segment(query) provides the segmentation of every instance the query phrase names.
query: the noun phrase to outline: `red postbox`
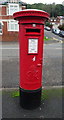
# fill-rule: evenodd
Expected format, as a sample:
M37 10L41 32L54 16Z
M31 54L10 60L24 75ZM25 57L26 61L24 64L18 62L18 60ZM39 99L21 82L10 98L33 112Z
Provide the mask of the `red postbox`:
M20 53L20 102L22 107L24 108L31 109L35 108L39 106L41 102L41 98L42 82L42 69L43 53L44 36L44 26L45 20L49 18L49 14L46 12L38 10L33 9L29 10L31 9L27 9L19 12L14 13L14 19L19 21L19 37Z

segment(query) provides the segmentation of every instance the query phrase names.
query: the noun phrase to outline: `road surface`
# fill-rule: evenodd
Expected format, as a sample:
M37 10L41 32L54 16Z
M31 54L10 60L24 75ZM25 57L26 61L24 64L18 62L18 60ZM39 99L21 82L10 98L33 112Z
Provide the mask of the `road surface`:
M59 40L60 41L64 39L58 35L55 34L50 31L44 30L44 36L46 36L51 39L58 41Z
M44 47L44 52L43 67L43 85L45 86L58 85L62 85L62 44L60 43L55 43L53 44L45 44ZM2 81L3 87L18 87L19 83L19 48L18 44L12 45L14 44L10 45L10 47L7 47L7 44L6 46L4 45L2 52L3 53L2 60ZM0 86L1 88L1 84Z

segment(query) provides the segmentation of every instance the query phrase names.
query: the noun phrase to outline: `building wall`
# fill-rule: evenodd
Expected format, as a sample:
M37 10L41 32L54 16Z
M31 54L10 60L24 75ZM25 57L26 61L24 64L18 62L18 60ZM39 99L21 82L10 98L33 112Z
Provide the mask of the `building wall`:
M7 42L12 41L18 41L18 32L12 31L8 31L7 28L7 22L3 22L2 30L3 32L1 36L0 34L0 41L4 41L2 42L9 41Z
M8 31L7 28L7 20L8 20L12 19L13 21L13 16L8 16L7 13L7 6L4 5L0 7L1 11L0 16L0 21L4 22L3 23L2 29L3 33L4 34L0 35L0 41L5 41L3 42L7 41L9 42L12 41L10 42L14 41L18 41L18 30L17 32L13 31Z
M2 41L5 41L3 42L8 41L8 42L11 41L18 41L18 32L7 31L7 22L3 22L4 25L2 29L3 29Z
M0 33L0 41L5 41L3 42L8 41L8 42L12 41L10 42L14 41L18 41L18 29L17 32L15 28L15 31L10 31L12 30L8 31L7 24L8 26L7 22L10 20L13 20L13 16L11 15L7 15L8 13L7 14L8 10L7 7L9 6L7 5L0 5L0 21L2 24L2 31L3 31L1 35ZM20 7L20 10L26 9L26 6L21 7L23 6L22 5L18 6Z
M5 15L6 15L6 6L2 6L2 13L0 14Z

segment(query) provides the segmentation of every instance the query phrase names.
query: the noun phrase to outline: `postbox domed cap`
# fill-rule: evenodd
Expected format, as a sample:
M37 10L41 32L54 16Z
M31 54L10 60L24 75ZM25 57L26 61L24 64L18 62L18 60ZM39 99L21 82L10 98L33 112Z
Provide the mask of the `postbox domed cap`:
M17 12L13 14L15 20L19 20L19 18L32 16L40 17L45 19L49 19L50 15L46 12L41 10L33 9L27 9L23 10L19 12Z

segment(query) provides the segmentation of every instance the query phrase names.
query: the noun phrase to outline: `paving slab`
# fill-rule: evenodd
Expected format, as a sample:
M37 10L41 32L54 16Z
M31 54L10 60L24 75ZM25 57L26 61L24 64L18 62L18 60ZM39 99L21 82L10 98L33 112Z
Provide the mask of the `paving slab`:
M24 109L20 106L19 99L19 93L18 89L9 89L11 88L7 89L4 89L2 93L2 118L62 118L63 114L62 107L63 103L62 102L62 88L51 88L53 87L49 88L50 87L46 88L43 88L42 91L41 106L33 110L28 110ZM64 94L63 92L63 96L64 98ZM64 87L63 90L64 92Z

